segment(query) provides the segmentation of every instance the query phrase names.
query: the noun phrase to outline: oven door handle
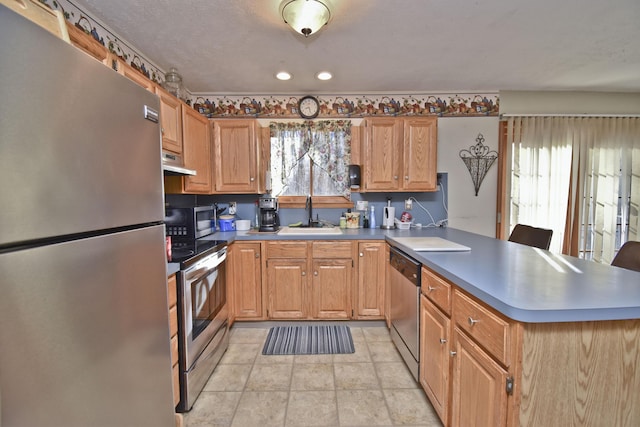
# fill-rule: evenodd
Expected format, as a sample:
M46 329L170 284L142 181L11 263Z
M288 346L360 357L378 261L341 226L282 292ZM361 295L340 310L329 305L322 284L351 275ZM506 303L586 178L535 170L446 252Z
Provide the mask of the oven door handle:
M185 277L194 277L194 273L202 271L206 271L214 269L224 262L226 258L227 254L226 248L209 256L199 261L191 267L185 270Z

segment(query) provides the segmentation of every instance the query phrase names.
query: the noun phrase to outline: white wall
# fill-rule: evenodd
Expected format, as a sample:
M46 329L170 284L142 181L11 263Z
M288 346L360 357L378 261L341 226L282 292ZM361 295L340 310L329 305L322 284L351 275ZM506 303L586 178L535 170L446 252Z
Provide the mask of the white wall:
M463 230L488 236L495 237L498 165L496 160L483 180L476 198L473 182L466 166L459 155L460 150L467 149L476 144L476 138L480 132L486 140L482 143L492 150L498 151L499 117L492 117L469 117L465 118L443 117L438 119L438 172L448 172L448 212L449 226Z

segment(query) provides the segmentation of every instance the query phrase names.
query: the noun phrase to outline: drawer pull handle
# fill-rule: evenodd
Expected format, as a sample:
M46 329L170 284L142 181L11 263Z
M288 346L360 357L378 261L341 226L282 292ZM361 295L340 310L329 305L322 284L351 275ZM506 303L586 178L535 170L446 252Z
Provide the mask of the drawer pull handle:
M446 339L442 338L440 338L439 341L441 344L445 344L447 341Z
M469 317L468 320L469 326L475 326L473 325L479 321L476 319L471 318L473 317Z
M457 354L456 351L450 351L450 353L451 357L457 356L455 355Z

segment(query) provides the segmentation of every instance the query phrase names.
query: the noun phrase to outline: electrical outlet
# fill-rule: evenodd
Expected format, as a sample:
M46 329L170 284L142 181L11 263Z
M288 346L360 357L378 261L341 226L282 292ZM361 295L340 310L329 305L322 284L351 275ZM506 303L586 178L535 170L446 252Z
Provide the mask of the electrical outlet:
M405 210L407 211L412 209L412 201L411 199L407 199L406 201L405 199Z
M233 215L236 214L237 209L237 205L236 202L229 202L229 214Z

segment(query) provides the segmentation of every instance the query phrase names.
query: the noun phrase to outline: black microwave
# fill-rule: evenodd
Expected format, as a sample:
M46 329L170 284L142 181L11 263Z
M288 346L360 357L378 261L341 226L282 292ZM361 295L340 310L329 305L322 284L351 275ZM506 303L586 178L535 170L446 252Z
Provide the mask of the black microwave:
M174 207L169 207L165 208L165 223L166 235L176 239L197 239L214 233L216 228L216 211L214 206L199 206L190 208Z

